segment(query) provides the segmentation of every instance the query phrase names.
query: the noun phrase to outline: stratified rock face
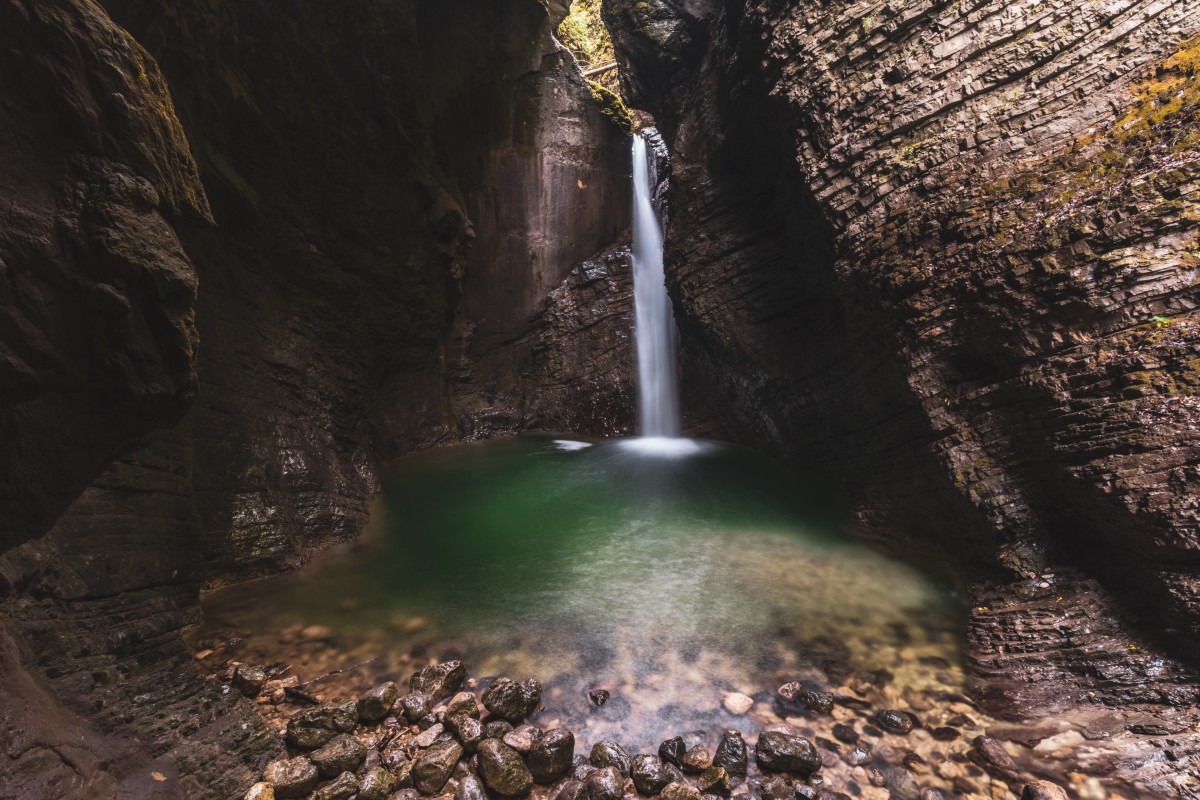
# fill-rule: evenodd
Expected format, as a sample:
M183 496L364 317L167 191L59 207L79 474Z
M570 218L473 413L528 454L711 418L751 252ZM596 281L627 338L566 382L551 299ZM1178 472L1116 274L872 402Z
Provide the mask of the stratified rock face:
M6 84L0 123L0 321L0 551L41 533L114 456L142 435L180 418L197 389L195 307L198 277L172 225L185 216L201 222L209 217L208 203L162 76L150 55L91 2L54 1L34 4L5 3L0 9L4 43L0 61Z
M662 39L663 52L646 55L645 29L662 30L669 3L607 3L620 57L635 86L660 88L643 98L671 143L673 162L668 264L684 349L684 393L697 417L719 419L724 435L772 449L837 476L867 522L981 565L998 563L1023 580L1050 571L1055 560L1082 565L1133 609L1152 609L1185 647L1200 628L1200 530L1197 515L1200 405L1195 399L1200 210L1195 41L1200 11L1192 2L1118 0L1100 12L1081 2L828 4L759 0L709 8L704 53ZM1071 662L1083 659L1036 635L988 650L986 671L1003 670L1004 653L1019 653L1017 671L1037 660L1048 675L1108 691ZM1098 594L1101 585L1072 579L1068 589ZM675 27L695 32L694 19L677 13ZM975 636L977 644L993 640L991 628Z
M200 678L178 633L196 618L200 586L295 567L321 546L354 536L365 521L380 462L416 447L544 425L593 432L622 429L632 418L627 224L628 137L595 106L573 60L552 39L550 11L538 0L300 2L284 12L265 0L178 5L147 0L0 2L0 197L0 514L0 746L11 760L4 787L20 796L105 797L228 797L243 791L282 747L248 705Z

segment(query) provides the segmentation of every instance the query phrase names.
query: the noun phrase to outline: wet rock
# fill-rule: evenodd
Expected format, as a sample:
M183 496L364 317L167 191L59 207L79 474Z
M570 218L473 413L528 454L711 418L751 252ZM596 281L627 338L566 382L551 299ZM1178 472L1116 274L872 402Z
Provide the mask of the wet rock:
M740 732L732 729L724 732L712 761L713 766L723 767L732 777L743 777L747 774L748 756L748 748Z
M606 766L595 770L588 775L584 783L588 800L621 800L624 793L625 776L616 768L611 766Z
M545 732L534 742L528 753L528 766L535 781L539 783L550 783L566 775L573 765L575 738L571 731L559 728Z
M359 718L363 723L370 724L377 722L387 716L399 695L398 685L390 681L376 687L361 695L356 703L356 707Z
M312 750L329 742L337 734L352 731L357 723L357 710L352 701L349 705L349 713L346 705L339 706L328 704L302 710L289 719L286 731L286 739L299 750Z
M315 787L319 777L316 767L304 755L293 758L270 762L264 770L263 779L275 786L275 796L281 800L303 797Z
M682 759L686 752L687 748L682 738L677 736L671 739L666 740L660 744L658 751L659 756L663 761L674 765L678 767L682 765Z
M894 800L919 800L920 788L914 776L906 770L896 767L888 767L884 772L886 780L886 786Z
M685 772L698 773L708 768L712 762L712 757L706 746L702 744L697 744L685 753L680 762L680 766Z
M752 698L744 694L734 692L726 694L723 698L722 703L726 710L735 715L742 715L748 712L754 703Z
M397 780L392 774L380 767L374 767L367 770L361 778L358 799L363 800L387 800L396 788Z
M1012 758L998 740L980 735L973 740L973 756L978 763L986 769L1004 775L1010 775L1016 773L1016 765Z
M833 725L832 732L835 739L847 744L856 744L859 740L859 735L851 725L840 723Z
M276 797L273 784L261 782L251 786L244 796L243 800L275 800Z
M468 775L460 780L454 794L454 800L488 800L487 795L482 782L479 778L473 775Z
M479 720L468 717L459 717L452 721L448 720L447 723L467 752L474 752L485 737L483 725Z
M443 713L443 719L448 720L460 718L469 718L478 720L480 716L479 708L474 695L469 692L459 692L450 699Z
M924 758L916 752L906 754L902 760L902 765L907 769L918 774L926 774L929 770L928 764Z
M343 772L356 770L366 757L367 749L358 739L349 734L339 734L325 745L311 753L309 757L322 777L329 778L336 776Z
M479 746L479 772L487 787L498 794L506 796L516 796L526 794L534 784L532 774L517 751L497 739L485 739Z
M415 761L405 760L397 762L395 766L391 768L392 773L396 779L396 789L407 789L413 787L413 778L412 774Z
M261 691L267 679L267 672L264 666L242 664L236 667L233 674L231 682L234 688L242 695L248 697L256 697Z
M537 710L542 694L542 686L540 682L531 678L519 684L509 678L501 677L492 683L484 693L482 697L483 704L493 716L517 724L523 721Z
M586 798L586 792L583 782L576 780L571 780L566 783L555 796L555 800L581 800L581 798Z
M919 800L945 800L944 796L941 791L933 787L923 787L919 793Z
M818 791L814 788L803 784L797 784L794 789L794 797L798 800L815 800Z
M589 701L598 707L604 706L607 703L611 696L609 691L602 689L592 689L587 694Z
M422 800L422 794L414 788L405 788L392 796L389 800Z
M805 776L820 770L821 761L815 747L805 738L780 732L765 732L760 735L755 751L756 762L762 769L780 772L794 772Z
M646 754L640 754L632 758L631 765L631 776L638 793L647 796L658 794L671 780L670 774L666 769L660 757Z
M1021 800L1068 800L1068 796L1065 790L1053 782L1042 780L1032 780L1022 789Z
M677 781L667 785L659 794L660 800L700 800L700 792L696 789L683 782Z
M947 726L941 726L931 729L931 735L935 740L943 742L953 741L959 738L962 734L957 729Z
M861 766L870 761L872 748L870 744L866 742L861 742L842 757L843 761L852 767Z
M503 739L510 731L514 730L514 726L506 721L502 720L492 720L484 724L484 730L485 738L494 738Z
M434 704L432 698L428 695L420 693L414 693L405 696L399 701L403 715L407 721L414 724L419 720L429 714Z
M466 669L460 661L455 660L427 666L416 672L410 678L409 687L411 693L428 695L434 702L451 695L463 685L467 677Z
M463 747L457 742L452 740L433 744L414 762L412 774L415 788L425 794L436 794L444 787L463 753Z
M591 750L589 761L594 767L601 768L613 767L624 777L629 777L631 769L631 758L621 745L610 741L597 742Z
M878 712L873 718L876 725L888 733L904 735L910 732L914 726L914 718L906 712L889 709Z
M822 789L817 791L815 798L815 800L853 800L850 795L843 793L834 791L827 789Z
M445 727L442 723L438 723L423 731L413 739L418 747L425 748L432 746L443 732Z
M332 782L318 789L312 796L312 800L348 800L356 795L359 789L359 781L352 772L343 772Z
M767 778L760 782L756 791L752 791L751 796L756 795L763 798L769 798L769 800L786 800L793 792L793 788L790 782L781 776L775 775Z
M713 765L709 767L702 772L697 781L697 787L703 793L728 797L732 788L732 782L731 777L727 770L722 767Z
M502 737L502 741L523 755L529 753L534 744L541 735L541 730L536 726L524 724L516 727Z
M807 689L799 682L793 681L782 686L777 690L779 695L788 702L797 703L813 713L826 714L830 712L833 706L834 698L832 694L822 691Z

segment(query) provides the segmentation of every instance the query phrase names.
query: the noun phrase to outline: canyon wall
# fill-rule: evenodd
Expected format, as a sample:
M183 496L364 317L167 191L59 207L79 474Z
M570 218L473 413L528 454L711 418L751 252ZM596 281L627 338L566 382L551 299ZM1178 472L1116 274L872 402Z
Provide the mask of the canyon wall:
M550 35L565 9L531 0L274 4L263 2L168 4L138 0L2 0L5 82L0 91L0 182L6 213L0 224L0 541L2 797L236 797L281 745L249 705L201 677L178 632L197 619L200 588L299 566L317 549L355 536L365 521L381 463L414 448L536 427L601 433L627 430L631 422L630 273L627 254L629 137L594 101L572 58Z
M1200 121L1196 39L1200 9L1182 0L1117 0L1113 2L837 3L606 0L605 7L631 103L655 114L674 153L667 269L682 333L685 396L699 418L718 418L721 432L837 478L867 529L883 539L940 552L964 566L972 594L971 658L998 710L1096 700L1189 703L1195 699L1194 672L1163 651L1195 663L1200 619L1200 435L1196 380L1200 254Z

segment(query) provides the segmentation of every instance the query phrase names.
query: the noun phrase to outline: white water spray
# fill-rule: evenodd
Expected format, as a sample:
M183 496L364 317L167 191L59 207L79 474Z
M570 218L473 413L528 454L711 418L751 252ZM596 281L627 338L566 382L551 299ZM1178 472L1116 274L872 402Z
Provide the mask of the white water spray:
M671 302L666 290L663 260L663 235L660 220L652 202L652 192L656 178L645 140L636 134L633 140L633 212L632 245L635 312L635 330L639 379L641 436L651 439L675 439L681 431L676 366L676 330Z

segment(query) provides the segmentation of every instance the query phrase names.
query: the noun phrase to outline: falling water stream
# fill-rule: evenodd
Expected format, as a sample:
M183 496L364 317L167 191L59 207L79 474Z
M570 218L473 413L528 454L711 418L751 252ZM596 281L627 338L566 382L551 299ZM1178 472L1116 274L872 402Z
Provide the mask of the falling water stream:
M369 660L369 664L320 683L324 693L357 691L383 679L403 679L416 668L437 659L461 658L475 675L535 676L546 685L539 725L569 725L583 748L602 738L616 738L634 748L653 748L668 734L735 727L751 734L788 712L775 706L775 687L791 679L837 687L857 674L892 675L897 685L921 692L958 692L963 680L958 648L962 616L949 591L920 571L843 535L837 509L822 506L823 487L791 467L737 446L681 438L675 362L675 327L663 274L662 229L651 197L654 173L645 140L636 136L633 147L636 327L642 438L597 440L536 435L420 453L402 459L386 473L369 528L357 543L325 555L297 573L234 586L210 594L205 601L206 622L193 635L194 646L216 665L224 659L285 665L306 677ZM754 699L752 711L735 714L722 704L732 691ZM612 695L602 708L589 701L588 691L601 687Z

